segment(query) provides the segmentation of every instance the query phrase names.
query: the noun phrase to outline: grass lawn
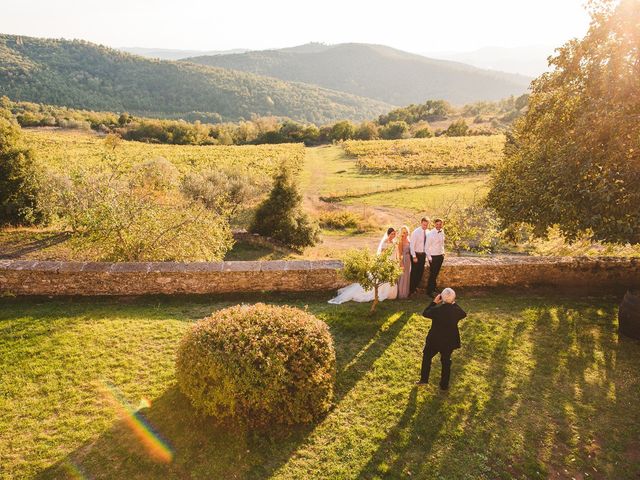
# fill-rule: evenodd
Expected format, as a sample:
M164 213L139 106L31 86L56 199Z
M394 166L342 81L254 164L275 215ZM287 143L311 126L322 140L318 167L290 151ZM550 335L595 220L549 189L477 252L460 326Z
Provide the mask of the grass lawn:
M487 191L487 176L472 176L458 177L452 176L448 179L425 187L387 192L373 193L369 195L347 199L342 203L346 205L366 205L374 207L404 208L416 212L428 212L431 216L444 214L451 204L461 207L465 207L483 198Z
M368 304L326 305L328 295L303 297L287 296L222 298L64 299L0 299L0 478L243 479L284 478L426 478L466 479L523 478L636 478L640 472L640 342L617 338L616 297L584 298L485 294L462 296L460 304L471 314L462 324L463 349L454 353L451 390L443 395L436 386L440 363L435 361L431 386L416 389L421 349L429 323L416 314L425 306L417 301L383 302L376 318L367 317ZM335 408L318 425L260 431L220 426L196 413L174 385L174 359L178 341L192 322L225 305L259 300L303 306L330 324L339 360ZM126 421L123 405L130 407L168 444L174 459L168 464L154 459L137 422Z

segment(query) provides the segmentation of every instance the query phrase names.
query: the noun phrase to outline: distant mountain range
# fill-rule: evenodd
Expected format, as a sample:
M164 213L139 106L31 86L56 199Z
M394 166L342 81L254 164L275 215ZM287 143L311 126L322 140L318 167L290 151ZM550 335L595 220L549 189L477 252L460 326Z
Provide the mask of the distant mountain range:
M521 75L482 69L461 63L424 57L380 45L350 43L337 45L309 44L281 50L250 51L240 54L208 55L188 58L181 61L242 71L283 80L301 82L370 98L396 105L406 105L412 103L421 103L428 99L443 99L458 105L484 100L494 100L525 93L532 78Z
M375 117L391 109L392 105L377 100L307 84L285 81L238 71L180 62L153 60L83 41L54 40L12 35L0 35L0 93L12 99L78 108L121 112L128 111L139 115L209 121L250 119L253 115L272 115L321 124L343 119L361 120Z
M535 78L549 69L547 58L554 54L554 46L527 46L514 48L494 47L487 47L468 52L428 52L423 54L429 57L450 60L464 63L481 68L521 74Z
M155 48L133 47L119 47L118 50L128 53L149 58L155 58L165 60L178 60L189 57L207 55L233 54L242 53L249 51L248 49L214 50L210 51L196 50L185 50L173 49Z
M457 62L432 59L379 45L355 44L328 45L313 43L277 50L253 51L238 53L212 52L180 61L160 60L160 56L182 56L190 51L159 49L128 49L154 57L149 58L79 40L59 40L0 34L0 93L14 99L77 108L119 112L128 111L137 115L208 121L233 121L271 115L320 125L343 119L358 121L373 118L394 108L433 99L444 99L457 105L484 100L496 100L525 93L531 78L520 75L482 69Z

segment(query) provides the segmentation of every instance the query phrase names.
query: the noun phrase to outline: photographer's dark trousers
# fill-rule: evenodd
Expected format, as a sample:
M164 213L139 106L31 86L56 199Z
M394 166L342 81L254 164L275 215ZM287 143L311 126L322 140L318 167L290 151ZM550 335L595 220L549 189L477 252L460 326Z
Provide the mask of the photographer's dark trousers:
M432 359L438 353L440 353L442 367L440 383L440 387L443 389L447 389L449 384L451 364L452 364L451 358L452 350L445 350L441 351L425 346L423 353L420 381L428 384L429 379Z
M413 294L417 289L422 279L424 273L426 258L426 253L416 252L417 262L413 264L413 260L412 258L410 277L410 283L409 294Z
M428 280L427 289L427 294L431 294L436 291L437 283L437 277L439 273L443 263L444 259L444 255L432 255L432 260L430 264L429 276Z

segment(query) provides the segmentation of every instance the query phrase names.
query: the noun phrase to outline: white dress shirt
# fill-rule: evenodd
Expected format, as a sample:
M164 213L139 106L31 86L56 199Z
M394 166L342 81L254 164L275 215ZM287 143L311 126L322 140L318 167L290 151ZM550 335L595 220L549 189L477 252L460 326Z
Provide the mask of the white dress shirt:
M410 238L410 252L412 257L416 257L416 253L422 253L426 252L427 234L428 236L429 231L424 229L420 226L413 231Z
M439 231L434 228L427 234L426 247L427 258L430 263L431 261L431 257L434 255L444 255L444 248L445 234L443 228Z

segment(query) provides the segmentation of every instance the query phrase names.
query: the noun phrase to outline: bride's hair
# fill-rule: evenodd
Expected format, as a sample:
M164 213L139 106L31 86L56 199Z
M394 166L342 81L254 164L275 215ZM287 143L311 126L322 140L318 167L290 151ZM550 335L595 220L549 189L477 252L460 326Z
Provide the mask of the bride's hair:
M387 236L396 231L395 230L393 227L389 227L387 231Z

